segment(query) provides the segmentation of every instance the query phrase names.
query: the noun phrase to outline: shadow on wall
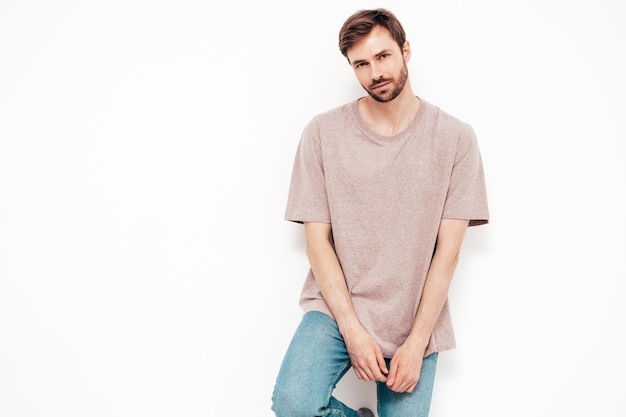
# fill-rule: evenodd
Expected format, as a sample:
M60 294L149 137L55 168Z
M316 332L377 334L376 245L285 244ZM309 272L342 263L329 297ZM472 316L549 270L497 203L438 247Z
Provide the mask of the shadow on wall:
M357 409L361 407L368 407L377 415L376 407L377 403L376 384L372 382L365 382L358 379L351 368L339 383L333 393L335 397L353 409ZM444 396L436 394L439 391L446 391L448 388L445 381L449 381L453 380L458 371L455 352L446 352L445 356L440 355L437 367L437 374L433 398L431 404L431 412L439 407L438 403L444 400ZM441 381L437 389L438 381ZM440 359L445 358L445 360Z
M365 382L358 379L351 368L338 384L336 389L334 390L333 395L339 400L350 407L356 409L363 407L369 407L376 415L376 385L372 382Z

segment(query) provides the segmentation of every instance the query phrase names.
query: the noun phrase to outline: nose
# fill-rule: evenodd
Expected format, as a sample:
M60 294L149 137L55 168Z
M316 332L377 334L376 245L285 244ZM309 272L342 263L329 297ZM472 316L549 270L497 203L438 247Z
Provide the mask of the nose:
M371 64L370 67L371 73L371 77L373 81L377 81L381 79L383 79L383 73L382 69L379 65Z

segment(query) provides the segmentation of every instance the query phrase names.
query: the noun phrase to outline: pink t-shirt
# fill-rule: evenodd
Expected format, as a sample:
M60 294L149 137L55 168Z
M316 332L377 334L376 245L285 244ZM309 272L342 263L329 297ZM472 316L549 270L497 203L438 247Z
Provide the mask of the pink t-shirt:
M422 99L418 113L408 128L393 137L381 136L370 129L361 118L356 100L314 117L304 129L295 158L285 218L295 222L323 222L331 224L336 253L340 262L357 316L381 347L385 357L391 357L407 337L413 324L434 250L439 224L442 218L470 219L470 226L488 223L488 209L482 163L479 148L472 128ZM455 348L455 340L447 301L437 321L425 354ZM332 315L317 286L310 269L301 292L300 304L305 312L316 310Z

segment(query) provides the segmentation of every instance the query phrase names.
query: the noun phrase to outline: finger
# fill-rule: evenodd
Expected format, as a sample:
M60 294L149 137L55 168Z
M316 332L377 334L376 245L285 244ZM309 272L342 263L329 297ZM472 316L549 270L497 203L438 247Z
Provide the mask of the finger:
M392 388L397 392L405 392L408 387L409 389L409 383L403 378L398 378L398 379L394 387Z
M397 376L395 381L393 385L390 387L393 391L398 392L403 392L403 388L406 386L405 382L401 376Z
M360 375L360 379L364 381L371 381L375 380L372 372L369 366L366 365L362 367L360 366L355 368L355 373L357 369Z
M387 378L386 379L386 375L381 372L385 369L381 369L379 360L378 359L379 354L382 358L382 353L377 352L375 358L372 358L372 360L370 364L369 363L369 368L374 379L375 380L385 382ZM383 358L383 362L384 364L384 360Z
M387 377L387 385L391 388L395 382L396 381L398 368L397 362L394 357L391 359L389 371Z
M418 383L419 379L420 378L410 377L412 376L407 376L403 379L403 383L400 385L399 390L401 392L409 392L409 393L413 391Z
M366 382L372 381L372 378L370 373L369 370L362 369L360 373L360 379L363 381L368 381Z
M406 380L403 380L402 383L396 384L397 386L394 390L399 393L410 392L409 390L411 390L413 386L415 385L410 382Z
M355 374L359 380L364 380L363 376L360 370L355 366L353 366L353 369Z
M372 362L368 367L368 376L372 377L371 378L371 381L386 381L386 377L381 371L378 366L377 362Z
M405 373L398 366L395 373L395 378L392 385L390 387L393 391L398 392L405 392L403 391L411 385L407 379L406 371Z
M406 390L407 393L412 393L416 387L417 383L415 383Z
M374 377L374 381L375 380L383 382L386 382L387 378L381 371L379 367L378 366L374 366L372 369L372 373Z
M388 369L384 358L380 349L379 350L378 348L376 357L379 369L384 374L388 374L389 370Z

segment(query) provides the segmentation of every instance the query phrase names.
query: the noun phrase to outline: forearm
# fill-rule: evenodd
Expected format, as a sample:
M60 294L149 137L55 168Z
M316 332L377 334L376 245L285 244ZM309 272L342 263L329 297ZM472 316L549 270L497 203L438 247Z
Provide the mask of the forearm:
M434 255L426 280L421 299L414 323L407 341L418 349L426 350L433 329L447 298L455 269L458 262L458 256L450 257Z
M330 231L322 230L321 234L316 226L306 225L307 251L308 258L319 289L324 299L335 319L342 334L356 326L360 325L354 309L346 283L345 277L330 238Z
M438 232L436 249L428 271L418 310L410 333L407 342L418 350L426 348L436 322L446 301L453 276L458 262L460 250L464 234L469 221L460 219L443 219Z
M305 223L305 232L307 244L307 255L319 289L337 324L340 332L344 339L351 363L358 378L367 381L378 381L385 382L388 370L380 347L374 339L366 330L357 318L343 272L332 242L331 225L322 223Z

